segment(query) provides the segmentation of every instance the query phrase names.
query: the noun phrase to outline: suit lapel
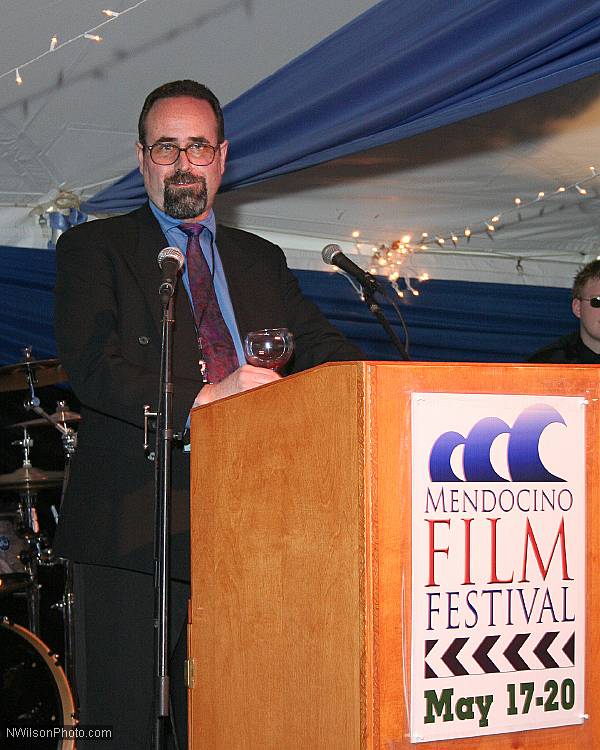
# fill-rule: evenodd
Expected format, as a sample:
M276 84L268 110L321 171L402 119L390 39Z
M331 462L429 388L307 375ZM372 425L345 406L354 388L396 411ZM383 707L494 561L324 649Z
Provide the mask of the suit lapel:
M139 209L129 215L133 223L135 236L129 246L124 259L136 281L140 287L145 298L156 329L156 336L160 339L162 328L162 312L158 292L161 281L161 273L157 259L159 252L168 245L167 240L147 203ZM188 297L180 280L175 298L175 337L180 347L195 351L196 337L192 313ZM193 368L189 373L182 373L192 377L197 376L196 358L192 356ZM180 357L174 352L179 363L183 364L189 357Z
M160 336L162 316L158 294L161 278L161 274L157 261L158 253L167 243L158 223L146 204L139 209L131 213L127 217L131 222L131 239L127 242L127 246L122 255L122 261L128 267L131 274L141 291L142 295L146 300L158 335Z
M231 236L225 227L218 225L216 243L227 281L230 297L235 313L238 330L242 339L251 328L256 312L256 305L261 303L265 293L261 286L260 277L256 278L250 268L256 263Z

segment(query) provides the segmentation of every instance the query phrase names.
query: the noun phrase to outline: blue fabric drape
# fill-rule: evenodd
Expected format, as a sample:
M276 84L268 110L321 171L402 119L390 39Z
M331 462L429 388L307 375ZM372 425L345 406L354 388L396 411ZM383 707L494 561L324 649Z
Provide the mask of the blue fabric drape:
M233 189L443 126L552 89L600 71L600 0L526 0L384 0L236 99L225 108L226 132L231 144L229 166L221 189ZM141 175L135 170L81 206L88 213L127 211L141 204L145 198Z
M482 362L520 362L551 341L577 328L577 322L571 312L571 290L546 287L436 280L431 280L421 284L413 280L412 285L421 292L418 297L408 296L399 304L409 329L411 358L415 360ZM341 331L374 360L393 360L398 358L384 331L342 276L325 272L295 271L303 290ZM401 340L403 333L391 305L383 303L382 307Z
M414 287L420 287L421 295L400 303L410 331L412 358L416 360L449 361L521 361L542 346L576 327L576 322L570 311L570 294L568 290L542 287L432 280ZM0 247L0 294L5 306L0 321L0 365L21 361L21 347L32 344L36 358L55 357L56 349L53 334L53 289L55 277L55 255L54 251ZM305 294L317 303L334 325L361 348L373 360L397 359L396 353L383 330L360 301L346 279L336 273L309 271L295 271ZM390 306L384 305L385 312L401 338L402 331Z
M2 267L0 274L0 297L3 301L3 307L0 319L0 364L8 364L22 360L21 350L24 346L32 345L35 357L39 359L55 356L56 350L53 331L53 290L55 278L55 253L51 250L27 249L14 247L0 246L0 259Z

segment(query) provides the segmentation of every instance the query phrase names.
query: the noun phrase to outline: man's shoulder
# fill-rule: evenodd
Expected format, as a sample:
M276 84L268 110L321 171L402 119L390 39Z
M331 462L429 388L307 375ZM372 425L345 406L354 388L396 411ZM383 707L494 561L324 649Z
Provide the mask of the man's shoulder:
M526 360L531 363L550 363L565 364L577 362L578 358L579 332L575 331L558 339L534 353L534 354Z
M61 235L57 244L57 250L63 245L72 242L79 243L93 241L97 239L117 239L128 236L144 223L151 223L153 218L150 209L145 205L126 214L95 219L72 227Z
M217 242L220 248L223 243L231 243L243 249L256 249L257 251L268 252L281 255L282 251L279 246L254 233L221 224L217 224Z

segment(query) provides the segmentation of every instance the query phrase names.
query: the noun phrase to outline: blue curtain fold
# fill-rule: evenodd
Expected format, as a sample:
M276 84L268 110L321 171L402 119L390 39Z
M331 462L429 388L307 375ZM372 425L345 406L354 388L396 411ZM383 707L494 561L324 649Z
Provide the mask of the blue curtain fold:
M570 311L570 291L565 289L485 283L432 280L424 283L413 281L413 287L421 289L418 297L410 297L400 305L409 328L412 358L416 360L445 361L506 362L521 361L552 340L576 328L576 322ZM0 247L0 294L5 304L0 322L0 365L21 361L21 347L33 344L35 358L56 356L53 328L53 290L55 278L55 251ZM359 299L347 280L337 273L310 271L295 271L304 293L320 307L332 323L374 360L393 360L398 358L384 331ZM402 339L402 330L390 305L384 304L384 311Z
M22 360L21 349L25 346L32 345L35 358L40 359L56 356L53 327L54 288L55 274L55 253L51 250L27 249L14 247L0 246L0 258L3 267L0 272L0 297L3 301L3 308L0 320L0 364L8 364Z
M453 123L552 89L600 71L600 0L527 0L403 0L383 0L225 107L226 133L231 143L229 163L222 190L237 188ZM86 202L81 209L90 213L122 212L139 206L146 198L141 176L136 169Z

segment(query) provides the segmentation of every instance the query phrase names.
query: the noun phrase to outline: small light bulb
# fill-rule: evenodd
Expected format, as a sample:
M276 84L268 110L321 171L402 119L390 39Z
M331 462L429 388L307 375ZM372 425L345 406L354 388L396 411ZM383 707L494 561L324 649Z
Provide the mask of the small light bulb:
M453 233L451 236L452 244L453 242L454 247L457 247L458 241L458 237L457 235Z
M496 223L500 221L500 216L498 215L496 215L490 220L494 223Z
M522 202L520 198L521 197L515 197L514 202L518 207Z
M15 72L15 80L17 85L22 85L23 81L23 80L19 72L18 67Z
M470 237L472 233L472 230L469 228L471 227L466 227L464 231L464 235L467 237Z
M582 187L578 184L576 184L575 187L577 191L580 195L586 195L588 190Z
M564 186L560 186L557 190L557 192L561 193L566 191L566 187Z
M488 223L486 225L487 232L493 232L495 231L495 227L492 224Z
M369 273L373 275L377 273L377 269L376 268L372 266L369 270Z
M354 238L358 238L360 235L360 231L356 230L353 230L351 236Z
M538 194L537 199L539 200L544 198L545 197L545 193L542 191L541 190Z
M429 274L425 272L426 273L422 273L419 278L420 281L426 281L430 279Z
M414 296L419 296L420 293L419 290L417 290L411 287L410 290Z
M442 237L436 237L435 242L441 247L443 247L445 243L445 239Z
M420 249L423 250L427 250L428 248L428 246L424 244L422 244L421 246L420 244Z
M93 41L98 42L98 43L103 41L103 37L99 35L86 32L83 36L85 37L83 38Z
M58 44L58 39L57 35L53 35L50 42L50 51L54 51L56 48Z
M596 170L594 166L590 166L589 168L593 175L596 176L597 174Z
M409 244L412 238L412 235L408 234L406 234L402 236L401 241L404 244Z
M119 13L109 9L105 9L101 12L110 18L115 18L117 17L121 14Z
M387 261L386 258L379 258L378 262L379 266L385 266L387 265Z
M429 237L428 232L423 232L421 236L424 239Z
M390 281L394 281L398 280L399 276L399 274L398 272L394 272L389 275L389 277Z

